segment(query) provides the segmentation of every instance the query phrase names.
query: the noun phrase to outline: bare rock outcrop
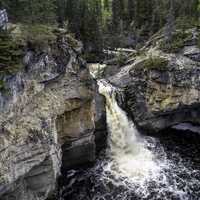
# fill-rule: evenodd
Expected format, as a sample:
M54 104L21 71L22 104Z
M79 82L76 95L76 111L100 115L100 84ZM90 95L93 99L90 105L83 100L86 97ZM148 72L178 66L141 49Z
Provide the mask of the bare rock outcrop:
M144 48L141 53L135 56L132 63L122 68L120 72L109 79L111 83L119 87L123 88L125 97L125 102L123 106L127 111L139 127L148 131L156 132L169 127L182 123L187 122L196 124L200 124L199 118L200 114L200 61L199 63L200 51L197 39L194 35L198 35L194 29L182 33L179 32L175 34L184 34L180 40L176 41L171 41L173 42L169 47L164 45L162 36L153 39L148 47Z
M5 200L19 199L22 200L43 200L52 195L56 185L56 180L60 173L61 164L64 169L88 162L93 162L95 158L94 117L94 91L93 82L83 60L79 57L81 46L79 42L76 42L76 46L71 42L69 37L61 30L58 29L55 41L45 51L37 52L31 48L27 50L24 59L24 66L14 74L5 74L1 75L1 81L0 104L0 199Z

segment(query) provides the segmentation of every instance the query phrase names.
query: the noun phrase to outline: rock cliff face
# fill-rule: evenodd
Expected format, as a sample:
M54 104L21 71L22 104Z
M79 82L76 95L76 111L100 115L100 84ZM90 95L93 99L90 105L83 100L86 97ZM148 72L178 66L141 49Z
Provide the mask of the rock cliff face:
M154 132L180 123L187 122L200 124L199 118L200 114L200 64L199 60L200 56L200 50L194 40L195 31L191 30L191 36L178 51L173 53L163 51L158 44L159 40L156 41L156 45L150 45L148 48L144 49L142 54L135 57L134 62L126 66L117 74L110 78L110 81L114 84L124 89L126 104L124 107L140 128Z
M95 160L94 115L94 91L93 82L90 77L89 72L85 64L79 56L81 46L72 47L66 36L62 35L52 46L48 48L48 52L36 52L32 49L28 50L24 58L24 68L14 74L2 75L2 85L0 93L0 195L0 199L5 200L37 200L43 200L50 196L54 190L56 185L56 179L60 172L61 163L64 169L87 162L91 162Z

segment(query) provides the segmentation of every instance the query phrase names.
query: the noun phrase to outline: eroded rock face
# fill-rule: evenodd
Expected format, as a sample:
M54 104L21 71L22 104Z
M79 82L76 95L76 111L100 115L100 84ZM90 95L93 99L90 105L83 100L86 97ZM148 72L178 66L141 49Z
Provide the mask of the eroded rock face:
M94 103L95 111L94 119L95 123L95 139L96 149L96 153L99 153L102 149L106 147L107 143L107 132L106 115L106 101L104 97L98 93L98 87L96 87L95 99Z
M58 139L60 144L62 144L63 157L62 158L62 168L64 171L72 167L76 167L86 163L93 162L95 159L95 146L94 137L95 139L94 130L94 113L93 102L90 101L85 103L80 107L81 100L77 105L78 107L66 112L58 117L56 121L56 125L59 138Z
M0 199L7 200L17 199L24 200L43 200L50 196L54 190L56 185L56 179L60 172L62 161L64 161L63 167L68 167L90 161L94 161L95 157L94 128L94 109L93 100L94 94L93 83L84 62L79 57L78 49L72 48L65 39L65 37L62 37L61 43L56 43L53 49L39 55L31 51L26 54L24 63L26 64L26 68L13 75L7 75L3 78L6 90L1 90L0 95L0 195Z
M163 52L156 48L150 48L146 50L146 55L136 57L134 63L126 66L117 74L110 78L111 83L124 89L126 104L124 107L134 120L139 127L149 131L155 132L180 123L187 122L200 124L200 106L200 64L199 62L200 52L198 47L193 45L188 45L178 54L168 54ZM153 57L158 57L166 60L167 62L166 66L158 66L146 68L143 64L144 60Z

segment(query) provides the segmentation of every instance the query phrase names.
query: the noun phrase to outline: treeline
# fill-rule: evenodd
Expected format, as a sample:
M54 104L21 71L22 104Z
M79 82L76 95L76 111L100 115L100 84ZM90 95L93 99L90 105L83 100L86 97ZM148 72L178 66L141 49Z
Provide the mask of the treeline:
M44 23L53 24L58 23L59 26L63 27L67 27L70 32L74 33L75 36L83 41L87 51L96 53L101 52L104 47L130 46L135 47L138 43L143 41L160 29L170 20L180 18L198 22L199 14L200 0L47 0L43 1L39 0L2 0L1 2L3 7L7 8L11 20L15 22L34 23Z
M54 23L58 20L56 20L57 15L56 12L57 7L56 4L56 0L29 0L0 0L0 5L2 8L6 8L9 15L9 19L13 22L19 22L32 24L39 23Z

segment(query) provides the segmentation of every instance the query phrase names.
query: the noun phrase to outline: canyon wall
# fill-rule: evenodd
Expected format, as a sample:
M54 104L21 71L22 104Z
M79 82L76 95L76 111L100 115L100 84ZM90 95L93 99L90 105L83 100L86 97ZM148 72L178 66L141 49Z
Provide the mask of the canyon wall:
M200 68L200 50L198 44L199 32L195 29L185 30L184 37L186 38L181 38L181 43L174 40L170 47L175 49L166 49L167 43L164 47L163 37L160 33L153 38L148 44L135 55L128 59L132 62L122 68L120 72L109 78L110 82L124 90L125 100L124 104L122 106L129 114L139 127L147 131L156 132L171 126L186 122L197 124L200 124L199 115L200 117ZM177 31L175 34L180 35L184 33Z
M57 178L60 174L60 169L66 170L69 168L91 162L95 160L96 151L95 138L95 105L94 101L95 91L95 84L91 77L84 61L80 57L82 45L68 36L63 30L56 30L56 37L52 44L44 51L37 51L32 48L26 49L22 66L15 74L5 73L1 76L1 83L2 85L0 93L0 195L0 199L7 200L17 199L24 200L43 200L51 196L55 190Z

